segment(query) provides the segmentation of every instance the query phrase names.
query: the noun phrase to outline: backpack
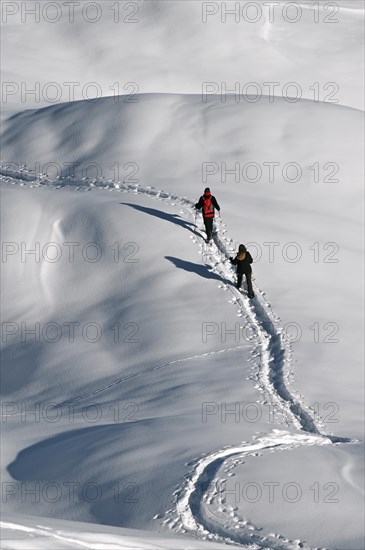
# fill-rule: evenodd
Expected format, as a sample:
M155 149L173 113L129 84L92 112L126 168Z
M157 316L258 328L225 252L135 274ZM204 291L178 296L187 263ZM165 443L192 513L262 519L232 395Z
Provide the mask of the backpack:
M203 216L206 217L214 217L214 208L212 200L212 196L209 196L207 199L204 195L203 198Z

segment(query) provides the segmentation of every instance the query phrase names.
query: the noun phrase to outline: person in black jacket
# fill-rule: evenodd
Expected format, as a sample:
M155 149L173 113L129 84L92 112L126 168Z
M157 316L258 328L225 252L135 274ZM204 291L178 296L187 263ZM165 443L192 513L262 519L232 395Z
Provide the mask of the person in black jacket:
M235 258L229 257L232 264L237 266L237 281L236 288L240 289L242 284L243 274L245 274L246 278L248 294L248 298L253 298L254 294L252 284L252 270L251 265L253 261L252 257L243 244L239 244L239 250Z
M204 194L200 198L198 202L194 207L199 210L202 209L203 218L207 236L206 242L209 243L212 238L213 226L213 222L216 208L220 212L220 207L215 197L211 195L210 188L206 188Z

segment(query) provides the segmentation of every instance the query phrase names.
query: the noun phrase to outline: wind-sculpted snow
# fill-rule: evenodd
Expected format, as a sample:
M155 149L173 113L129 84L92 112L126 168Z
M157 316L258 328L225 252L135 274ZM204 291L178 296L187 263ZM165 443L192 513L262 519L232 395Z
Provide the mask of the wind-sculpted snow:
M264 395L264 399L272 404L286 422L297 427L298 433L275 429L272 433L260 435L251 442L240 443L228 448L215 451L197 460L185 486L179 488L176 492L176 507L167 512L167 521L171 521L178 530L192 532L196 537L239 544L253 548L292 549L307 548L301 540L292 541L278 534L264 534L247 519L241 519L233 511L227 519L225 506L219 506L218 511L207 513L206 503L220 500L215 482L216 476L224 462L235 456L244 457L257 450L262 454L278 447L286 452L301 446L351 442L351 439L326 434L302 399L296 396L288 381L291 364L291 349L277 318L273 312L262 291L254 284L256 296L251 301L234 287L234 274L228 258L233 253L232 240L228 237L224 221L219 217L216 221L216 230L213 244L205 245L201 231L198 227L191 239L199 248L205 264L225 282L219 286L230 293L232 305L237 308L238 316L247 318L255 337L256 349L253 355L256 361L253 379ZM154 188L95 180L84 182L71 181L73 190L87 191L95 187L120 192L146 195L179 207L185 216L194 219L194 204L189 198L176 195ZM56 181L44 181L26 174L5 171L1 179L8 184L18 184L33 187L49 186L54 190L71 184L68 178L60 178ZM130 378L126 376L119 378L100 388L64 401L60 406L77 402L100 393ZM150 372L193 358L189 357L151 367ZM144 371L130 376L135 377L142 375ZM234 525L230 520L233 512Z

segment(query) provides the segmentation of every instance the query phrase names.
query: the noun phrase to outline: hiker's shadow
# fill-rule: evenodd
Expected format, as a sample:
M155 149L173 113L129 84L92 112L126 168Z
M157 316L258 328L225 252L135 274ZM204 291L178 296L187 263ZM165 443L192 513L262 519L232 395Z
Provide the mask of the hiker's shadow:
M209 279L214 279L226 283L225 279L213 272L209 270L206 266L197 264L178 258L169 256L164 257L176 266L177 268L182 269L188 272L194 273L204 278Z
M123 202L119 204L121 204L135 209L139 211L173 223L195 234L196 229L194 224L185 220L176 214L171 214L152 208L142 206L135 204Z
M174 214L170 214L160 210L126 202L121 202L120 204L133 208L138 211L148 214L175 224L195 234L196 228L194 224L185 220L178 215ZM174 257L166 256L165 258L175 265L178 269L182 269L187 272L194 273L206 279L214 279L226 284L226 280L217 274L211 271L204 265L197 264Z

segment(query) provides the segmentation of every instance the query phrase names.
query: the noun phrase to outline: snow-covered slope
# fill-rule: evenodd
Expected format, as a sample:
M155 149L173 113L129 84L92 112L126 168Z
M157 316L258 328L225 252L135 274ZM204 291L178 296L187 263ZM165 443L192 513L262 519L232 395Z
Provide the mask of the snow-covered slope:
M97 319L97 327L111 327L119 316L124 328L127 310L143 329L136 351L122 355L119 346L111 345L111 338L87 346L80 336L70 346L62 339L55 344L41 338L33 353L32 365L39 363L46 368L23 383L27 346L19 346L19 333L5 349L11 362L19 369L16 381L21 380L22 387L14 387L14 378L7 397L9 437L7 452L13 456L27 432L27 445L8 466L8 485L13 488L11 478L17 480L17 490L6 499L8 511L76 518L136 527L166 525L179 530L202 531L202 536L246 542L250 540L270 548L297 548L298 522L302 524L303 507L289 529L282 517L275 530L286 533L290 538L262 534L239 513L226 523L224 506L213 512L214 522L195 511L196 495L200 494L202 481L216 488L207 504L219 503L222 497L215 479L227 458L289 450L299 446L330 444L330 440L320 435L323 429L304 401L291 390L285 371L291 366L289 349L283 354L275 347L281 343L277 323L264 299L260 298L252 307L232 292L226 282L231 276L224 266L219 250L231 246L224 226L218 227L216 254L200 249L204 262L213 267L213 274L190 259L194 248L199 253L199 240L189 229L189 203L184 199L151 189L120 187L86 192L86 185L70 190L61 186L23 189L7 186L15 180L9 178L4 193L10 206L21 191L22 200L15 202L27 227L36 226L39 232L32 242L39 242L42 251L46 242L57 242L62 251L65 242L87 243L88 215L93 214L93 227L98 229L91 242L102 243L102 250L108 250L108 232L129 235L123 224L133 229L134 242L142 242L141 270L132 277L127 275L127 287L113 298L103 301L104 285L92 289L92 280L105 280L109 296L118 282L108 280L120 267L109 262L98 265L76 256L75 262L61 261L62 269L43 260L39 264L42 282L39 299L42 304L51 295L52 317L36 312L42 327L53 321L60 328L75 320L83 327ZM241 326L250 328L247 339L214 348L214 338L208 349L202 340L202 325L219 310L219 319L233 324L235 313L221 308L226 301L215 288L218 282L243 321ZM311 526L314 541L331 541L346 549L350 539L356 546L361 536L353 529L345 530L348 520L341 505L330 513L330 525L337 513L339 530L324 528L326 501L322 502ZM335 445L333 467L329 469L320 452L315 463L325 465L329 478L341 480L341 494L356 504L357 447L349 447L343 458L346 473L338 470ZM10 259L13 286L17 271L22 278L17 287L27 296L35 282L26 273L35 269L31 262L22 263L15 253ZM253 444L244 443L227 451L209 453L234 441L253 440L256 432L272 431L273 425L283 426L283 414L290 431L273 433ZM180 479L192 466L192 459L208 453L203 469L190 488L180 488ZM30 408L36 401L41 403L37 435L29 432L23 407ZM253 422L246 416L231 418L232 406L260 403L258 418ZM51 193L54 212L44 210L37 223L30 221L37 209L22 209L36 195L38 204L48 204ZM55 497L41 498L37 506L24 492L37 488L41 491L62 491ZM26 302L13 321L33 326L34 314ZM302 483L306 453L301 467L301 454L296 456L296 483ZM180 245L179 256L162 255L159 249L174 251L185 235L187 249ZM148 235L134 212L139 216L152 215ZM180 268L178 278L165 272L168 264ZM264 400L252 392L250 379L256 380L256 388L264 393ZM97 423L88 417L88 406L100 413ZM83 492L91 486L101 491L93 499ZM69 213L70 200L75 210L72 217L65 223L63 208ZM158 276L148 270L153 266L159 270L162 257L167 263ZM277 483L286 484L284 471L276 471ZM86 280L93 296L81 298ZM133 305L120 303L126 293L133 297ZM13 212L9 208L8 223L3 226L12 228ZM147 451L148 469L138 458ZM57 220L49 237L44 232L52 226L49 218ZM167 234L163 226L172 221L174 230ZM116 406L123 408L122 418L115 419ZM297 426L311 435L294 435ZM179 215L168 213L174 203L179 209ZM215 412L203 420L202 411ZM76 486L70 501L69 485ZM174 494L178 495L178 507L174 509ZM145 283L147 276L150 286L146 296ZM151 356L160 360L151 367ZM67 278L74 275L81 286ZM269 513L263 523L270 526ZM18 292L18 306L24 301ZM112 214L123 208L124 215ZM165 292L168 296L168 308L164 302ZM96 265L99 273L92 277ZM71 313L65 321L64 311ZM159 312L163 303L164 317ZM181 329L173 320L182 322ZM19 234L15 242L23 242Z
M361 82L363 6L359 1L340 2L339 24L323 23L332 10L319 2L320 23L311 22L315 13L311 2L301 2L302 19L290 25L277 14L271 24L268 5L257 23L221 21L221 12L202 21L203 2L138 1L138 24L111 25L112 2L103 2L103 17L93 25L79 17L86 2L76 3L74 24L63 14L56 24L20 20L22 7L3 24L6 82L34 84L63 83L96 81L105 97L114 83L137 82L139 95L107 97L71 102L63 95L55 106L14 93L3 99L4 114L17 112L3 121L1 181L2 209L2 471L4 548L211 548L229 545L287 550L302 548L363 549L363 318L360 305L363 299L363 122ZM222 81L230 86L236 82L298 82L304 95L299 102L289 102L279 85L276 98L220 97ZM242 241L254 256L255 297L251 302L234 288L235 277L228 260ZM193 205L208 184L222 206L222 218L217 217L214 244L207 248L200 216L195 220ZM202 82L219 82L219 92L202 99ZM338 104L324 99L330 82L336 83ZM319 82L321 102L313 101L312 84Z
M25 112L9 119L3 135L3 159L15 162L15 168L25 162L28 170L48 170L49 179L61 173L68 174L72 165L76 179L58 184L83 185L82 176L102 174L107 182L95 181L95 185L119 186L118 180L127 184L155 187L197 200L206 184L211 185L219 200L234 243L244 241L251 244L256 261L255 272L282 317L284 325L296 341L296 356L301 368L297 372L305 395L320 408L333 401L342 413L336 416L342 434L355 428L357 437L362 434L361 353L362 317L357 305L363 293L361 255L362 194L363 168L363 115L357 110L305 101L290 106L284 99L252 105L220 102L211 98L206 106L198 96L164 95L140 96L138 104L127 104L107 98L92 102L79 102ZM248 163L255 163L263 173L257 182L252 181L257 172L243 169ZM302 173L299 181L295 182L296 169L285 169L287 163L296 163ZM357 413L348 412L346 388ZM227 174L224 182L224 162L228 171L238 165L239 174ZM271 182L268 161L277 163ZM314 181L314 163L319 165L319 182ZM346 283L350 264L352 272L351 283ZM111 227L109 241L113 241L115 230ZM349 364L351 375L343 369L343 364ZM120 178L111 168L117 164ZM202 174L204 169L207 173L204 181ZM136 242L144 242L141 235Z

